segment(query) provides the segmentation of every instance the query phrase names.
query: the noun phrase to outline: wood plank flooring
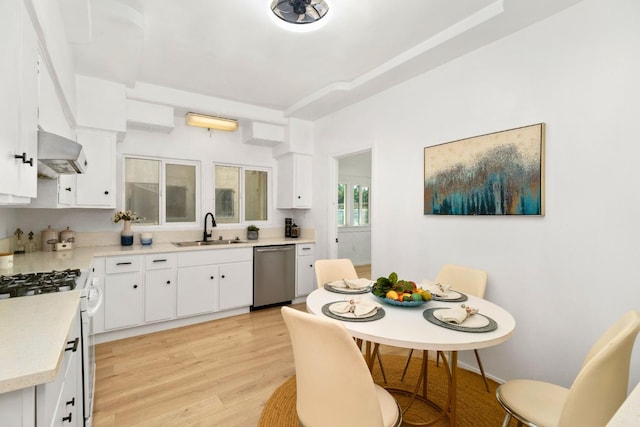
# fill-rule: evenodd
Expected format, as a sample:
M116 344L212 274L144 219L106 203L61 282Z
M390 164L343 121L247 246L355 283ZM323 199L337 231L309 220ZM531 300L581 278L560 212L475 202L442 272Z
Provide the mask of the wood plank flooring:
M97 345L96 351L97 368L94 413L94 427L146 426L253 426L257 424L264 404L273 391L287 378L295 374L290 341L278 308L271 308L233 317ZM305 310L304 304L297 304L296 308Z
M96 345L97 372L94 411L94 427L151 426L256 426L265 402L277 387L295 372L290 342L279 308L271 308L228 318ZM370 277L370 265L357 267L359 277ZM382 352L404 354L406 350L387 348ZM296 304L295 309L306 310L305 304Z

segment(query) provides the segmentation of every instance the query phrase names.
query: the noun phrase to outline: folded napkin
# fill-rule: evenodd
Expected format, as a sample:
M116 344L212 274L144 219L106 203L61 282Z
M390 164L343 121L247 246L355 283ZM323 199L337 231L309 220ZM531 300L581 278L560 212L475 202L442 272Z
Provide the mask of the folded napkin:
M360 278L358 279L342 279L337 281L329 282L329 285L335 288L358 289L363 289L371 285L371 280L364 278Z
M447 297L451 288L451 285L446 285L439 283L434 283L430 281L425 279L421 284L422 288L429 291L433 295L439 297Z
M462 305L435 311L434 314L435 317L444 322L454 323L459 325L463 323L468 317L478 312L478 309L471 308L466 306L463 303Z
M355 317L363 317L373 315L377 311L380 306L372 302L358 300L358 299L353 298L348 301L334 303L328 309L335 314L344 315L350 314Z

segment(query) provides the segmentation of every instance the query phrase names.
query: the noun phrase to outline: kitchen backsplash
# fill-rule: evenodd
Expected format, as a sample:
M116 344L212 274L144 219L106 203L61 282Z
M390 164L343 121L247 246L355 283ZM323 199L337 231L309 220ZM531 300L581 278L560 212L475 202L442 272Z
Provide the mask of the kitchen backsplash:
M103 246L120 245L120 232L75 232L75 238L74 247ZM202 239L202 230L174 230L172 231L155 231L151 232L154 243L164 243L182 241L198 240ZM247 239L247 228L227 229L213 228L212 239L218 239L221 235L223 239L234 239L238 237L243 240ZM259 235L260 239L284 237L284 228L260 228ZM16 237L0 239L0 252L12 252L16 246ZM312 228L303 229L300 237L306 239L313 239L315 234ZM146 230L134 230L134 240L135 244L139 244L139 235ZM41 240L39 231L33 239L37 244L39 250L41 250L40 244ZM26 241L23 234L22 243Z

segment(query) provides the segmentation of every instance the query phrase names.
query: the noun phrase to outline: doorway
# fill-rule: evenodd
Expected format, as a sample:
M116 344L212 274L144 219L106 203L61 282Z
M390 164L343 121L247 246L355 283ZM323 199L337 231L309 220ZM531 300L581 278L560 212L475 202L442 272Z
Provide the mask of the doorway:
M347 258L351 259L360 277L371 277L371 227L370 208L372 164L372 150L367 150L337 157L337 184L334 188L336 192L334 200L337 200L333 214L336 219L337 253L337 258Z

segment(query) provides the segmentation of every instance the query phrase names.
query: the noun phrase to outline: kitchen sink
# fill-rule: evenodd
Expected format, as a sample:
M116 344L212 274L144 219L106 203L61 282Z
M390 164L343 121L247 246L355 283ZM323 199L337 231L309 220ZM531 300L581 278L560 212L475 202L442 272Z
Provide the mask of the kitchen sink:
M223 239L223 240L217 239L219 240L196 241L172 242L175 246L182 247L204 246L223 245L228 245L242 243L247 243L247 241L238 239L228 240Z

